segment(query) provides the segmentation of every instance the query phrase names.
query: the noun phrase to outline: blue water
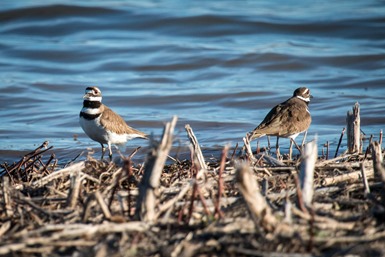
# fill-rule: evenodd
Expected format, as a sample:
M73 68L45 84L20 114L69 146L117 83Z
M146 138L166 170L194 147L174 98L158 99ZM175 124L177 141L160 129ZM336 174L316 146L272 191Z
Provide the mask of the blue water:
M314 1L305 3L301 1L72 1L3 1L0 8L0 135L0 160L13 161L48 139L58 158L65 162L90 147L100 152L99 144L88 139L77 122L85 86L98 85L103 93L103 102L124 117L131 126L156 136L161 134L163 124L176 114L179 118L175 147L188 145L184 130L185 123L191 124L206 156L219 155L221 146L241 143L246 132L255 128L273 106L289 98L296 87L309 86L314 97L310 105L313 121L308 134L309 141L317 135L320 146L327 141L335 148L345 121L346 114L356 102L360 102L362 131L369 137L372 133L378 141L379 131L385 127L385 6L383 1ZM136 140L128 143L127 154L138 146L148 146L145 141ZM287 148L289 141L281 139L283 149ZM342 150L347 149L344 142ZM260 141L265 145L266 139Z

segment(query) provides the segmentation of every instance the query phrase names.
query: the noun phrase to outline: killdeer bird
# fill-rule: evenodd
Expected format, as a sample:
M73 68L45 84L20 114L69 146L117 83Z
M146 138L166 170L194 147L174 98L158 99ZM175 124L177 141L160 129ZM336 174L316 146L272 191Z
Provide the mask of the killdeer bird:
M100 89L96 87L87 87L85 91L83 106L79 116L79 121L82 128L87 135L93 140L100 143L102 150L102 154L101 158L103 159L106 149L104 145L107 144L108 147L110 160L112 159L112 154L111 145L114 144L120 148L124 147L126 142L134 138L140 138L147 139L146 134L127 125L123 118L102 103L102 95Z
M291 159L293 142L296 144L294 140L300 133L307 131L311 123L311 116L308 107L308 105L312 96L309 89L305 87L300 87L295 90L292 97L276 106L268 113L264 119L252 132L248 133L249 141L266 135L269 136L277 136L276 151L278 158L279 156L279 147L278 143L280 137L290 138L289 158Z

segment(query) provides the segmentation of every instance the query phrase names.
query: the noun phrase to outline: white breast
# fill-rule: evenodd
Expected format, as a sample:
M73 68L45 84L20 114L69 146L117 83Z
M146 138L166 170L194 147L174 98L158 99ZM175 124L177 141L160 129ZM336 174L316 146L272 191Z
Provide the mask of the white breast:
M106 130L106 129L101 126L100 121L100 117L97 118L93 120L88 120L81 117L79 121L82 128L89 137L93 140L98 142L102 144L107 144L109 141L111 144L115 144L120 145L124 144L129 140L133 138L137 137L140 135L130 134L131 135L123 134L118 134L114 132Z
M102 144L107 144L108 142L108 134L100 124L100 117L96 118L97 119L89 120L85 119L82 117L80 117L79 122L82 128L87 135L93 140L98 142Z

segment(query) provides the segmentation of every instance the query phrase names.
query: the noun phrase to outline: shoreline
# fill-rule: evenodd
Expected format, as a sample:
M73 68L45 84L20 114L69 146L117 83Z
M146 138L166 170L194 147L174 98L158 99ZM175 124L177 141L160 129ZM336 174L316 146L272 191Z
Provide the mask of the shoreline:
M203 256L212 255L245 256L256 255L261 256L317 256L359 254L366 253L385 254L382 246L385 242L385 182L376 169L372 155L374 146L367 152L349 154L341 153L335 158L327 160L318 157L315 163L313 183L314 190L310 205L306 206L299 186L302 158L281 164L273 157L261 152L250 159L247 155L237 156L234 151L224 147L218 160L207 159L199 154L199 143L193 144L190 157L184 160L175 160L170 164L159 164L159 157L169 152L163 152L164 144L153 141L154 148L149 150L145 162L139 164L126 157L118 163L97 160L90 157L85 161L76 160L62 169L52 169L54 161L41 163L46 150L45 144L23 157L34 161L20 165L1 178L2 193L0 197L4 211L0 216L3 225L0 230L3 240L0 244L0 253L6 256L24 256L28 254L58 256L65 254L79 254L83 256L100 256L125 252L132 256ZM380 157L385 154L378 143ZM159 180L154 180L155 172L159 172ZM172 142L172 136L167 140L161 142Z

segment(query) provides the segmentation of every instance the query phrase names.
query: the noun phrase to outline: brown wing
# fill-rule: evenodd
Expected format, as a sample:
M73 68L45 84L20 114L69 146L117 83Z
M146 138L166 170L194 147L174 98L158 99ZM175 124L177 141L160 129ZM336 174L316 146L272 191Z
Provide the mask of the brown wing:
M285 102L280 104L276 106L268 113L264 119L252 132L251 139L257 138L264 135L276 136L280 136L284 137L301 132L305 130L309 127L311 121L310 114L306 110L306 103L299 101L295 98L291 98Z
M104 110L100 119L100 122L102 126L108 130L114 131L118 134L136 134L140 137L143 138L147 138L146 134L127 125L123 118L119 115L106 106L104 104L103 106Z

